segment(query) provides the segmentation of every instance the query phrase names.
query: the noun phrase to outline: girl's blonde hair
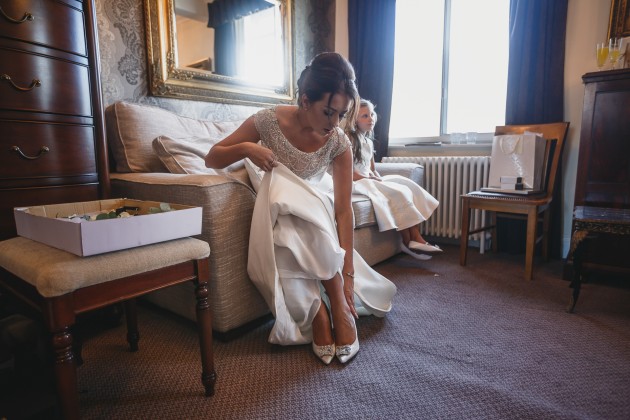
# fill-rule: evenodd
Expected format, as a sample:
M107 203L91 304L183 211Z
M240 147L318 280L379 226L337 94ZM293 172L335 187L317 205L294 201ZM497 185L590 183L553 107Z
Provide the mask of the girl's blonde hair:
M369 162L362 162L362 144L360 140L359 135L356 119L357 119L360 112L360 108L365 107L371 108L373 110L375 109L375 105L369 100L365 99L361 99L359 106L357 109L357 117L346 128L346 133L352 143L353 161L358 164L361 163L365 164L369 164ZM365 136L373 141L375 141L374 137L374 133L375 132L371 131L364 134Z

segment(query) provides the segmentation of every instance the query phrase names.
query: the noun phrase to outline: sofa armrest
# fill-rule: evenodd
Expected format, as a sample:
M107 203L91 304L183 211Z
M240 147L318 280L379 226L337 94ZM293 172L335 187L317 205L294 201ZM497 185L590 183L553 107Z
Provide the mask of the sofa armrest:
M375 162L375 170L381 175L400 175L408 178L414 181L420 186L424 186L424 166L416 163L398 162Z
M225 332L268 313L268 307L247 275L247 258L251 220L256 196L247 179L238 170L224 175L207 175L156 173L110 173L112 196L143 200L160 201L202 207L202 234L196 237L210 243L211 305L213 312L213 329ZM243 302L243 305L236 307L233 302Z

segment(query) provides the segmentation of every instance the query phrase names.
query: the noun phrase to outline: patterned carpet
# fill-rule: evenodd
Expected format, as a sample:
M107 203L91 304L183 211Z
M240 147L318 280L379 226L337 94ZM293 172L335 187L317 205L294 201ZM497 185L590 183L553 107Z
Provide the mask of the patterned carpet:
M570 291L568 282L561 280L562 265L559 261L543 264L537 261L534 282L523 281L523 256L469 253L469 266L459 267L457 247L447 246L444 255L422 263L402 254L375 267L399 286L393 310L385 319L363 318L358 321L361 349L357 357L346 366L334 361L329 367L319 363L308 346L280 347L266 343L271 322L228 343L215 341L215 360L218 377L215 397L205 398L202 391L197 337L194 325L148 306L139 307L140 352L127 352L124 325L106 331L86 341L83 352L85 363L78 371L82 415L87 419L129 419L144 418L167 419L327 419L630 419L630 287L586 283L575 314L565 313Z

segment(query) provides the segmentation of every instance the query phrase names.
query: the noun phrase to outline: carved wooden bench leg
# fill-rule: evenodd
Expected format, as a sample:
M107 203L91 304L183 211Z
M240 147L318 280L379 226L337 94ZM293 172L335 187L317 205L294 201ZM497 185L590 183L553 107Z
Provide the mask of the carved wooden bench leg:
M55 364L54 368L57 388L63 413L66 419L79 419L79 405L77 387L77 380L76 365L74 359L72 348L72 335L68 326L58 331L52 333L52 345L55 357Z
M140 336L137 324L137 314L136 299L131 299L124 302L126 322L127 326L127 340L130 346L130 351L134 352L138 351L138 344Z
M196 310L202 365L202 375L201 380L204 387L206 396L210 396L214 395L214 388L217 378L214 366L211 315L209 300L208 301L209 294L208 284L209 276L209 264L207 259L196 261L196 267L198 280L195 280L196 287L195 292L197 301Z

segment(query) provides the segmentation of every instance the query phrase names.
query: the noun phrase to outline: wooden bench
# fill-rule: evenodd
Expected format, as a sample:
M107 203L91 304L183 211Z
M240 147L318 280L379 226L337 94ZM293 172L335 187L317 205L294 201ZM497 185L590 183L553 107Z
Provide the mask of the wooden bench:
M71 328L79 314L119 302L125 302L127 326L127 337L132 351L137 350L139 337L134 298L156 290L191 280L196 284L197 314L201 350L202 380L206 396L213 395L216 378L213 359L211 313L209 309L209 244L198 239L186 238L87 257L81 257L20 236L0 242L0 286L27 303L41 311L50 333L55 360L54 369L57 389L64 418L69 419L79 419L79 406L76 365Z

